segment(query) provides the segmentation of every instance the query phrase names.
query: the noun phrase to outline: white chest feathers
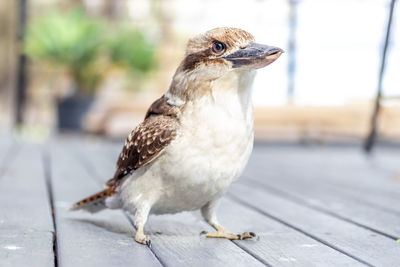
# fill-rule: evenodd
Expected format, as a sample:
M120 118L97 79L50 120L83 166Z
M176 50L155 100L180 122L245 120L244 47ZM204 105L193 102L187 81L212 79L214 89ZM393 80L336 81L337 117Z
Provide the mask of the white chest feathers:
M180 149L186 148L185 159L192 159L191 165L197 166L202 169L201 171L204 177L197 177L198 181L212 179L217 181L222 190L238 177L246 164L252 149L253 141L253 111L251 103L245 105L237 94L225 93L218 92L210 98L205 98L189 107L192 113L182 120L182 127L179 145Z
M251 99L251 82L253 77L252 73L247 73L246 81L238 80L236 76L230 77L215 82L211 93L205 95L200 99L187 103L180 118L180 125L176 138L150 166L144 174L134 180L127 191L126 197L132 200L135 195L139 195L134 202L143 198L145 191L147 196L154 195L152 213L173 213L181 211L198 209L209 201L220 197L232 182L239 177L245 166L251 153L253 145L253 109Z
M170 169L165 171L170 175L164 182L175 194L179 194L184 202L194 209L204 204L208 201L222 194L232 182L239 177L245 166L251 153L253 145L253 109L251 99L251 89L246 87L238 88L238 80L232 81L230 76L223 80L217 81L211 94L207 94L199 100L187 103L180 121L181 125L177 138L166 151L163 157Z

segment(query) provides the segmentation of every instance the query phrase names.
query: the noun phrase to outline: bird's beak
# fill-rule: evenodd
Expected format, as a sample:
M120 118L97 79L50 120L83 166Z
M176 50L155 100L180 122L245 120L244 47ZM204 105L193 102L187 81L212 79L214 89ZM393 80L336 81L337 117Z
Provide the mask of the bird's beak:
M264 67L270 64L276 60L284 51L277 47L269 46L252 42L246 47L238 50L228 55L223 57L226 60L232 62L232 68L238 68L242 67L247 68L252 68L256 69Z

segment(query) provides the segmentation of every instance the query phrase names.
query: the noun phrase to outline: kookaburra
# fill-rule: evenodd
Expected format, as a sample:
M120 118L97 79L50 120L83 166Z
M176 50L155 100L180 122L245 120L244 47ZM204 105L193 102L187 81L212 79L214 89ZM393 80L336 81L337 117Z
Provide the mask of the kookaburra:
M196 210L200 209L203 217L217 232L204 234L208 237L235 239L252 238L256 235L249 231L242 234L234 234L225 229L217 220L216 209L220 199L230 184L240 176L250 156L253 145L253 129L252 84L256 69L264 67L276 60L284 51L279 48L255 43L252 35L244 30L233 28L217 28L194 37L188 41L185 56L173 77L168 91L151 105L143 121L128 136L117 163L117 169L113 178L105 183L106 189L73 205L72 210L83 209L94 213L106 208L115 209L121 208L135 214L135 223L137 230L135 236L136 241L143 244L150 244L150 240L144 233L144 227L149 214L162 214Z

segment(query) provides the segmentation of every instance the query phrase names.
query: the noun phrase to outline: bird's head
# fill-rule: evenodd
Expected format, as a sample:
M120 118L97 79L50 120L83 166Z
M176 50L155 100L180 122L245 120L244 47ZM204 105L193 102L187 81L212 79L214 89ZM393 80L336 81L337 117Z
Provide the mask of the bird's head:
M206 93L212 82L225 76L229 73L240 76L256 69L264 67L275 61L283 52L281 48L256 43L253 36L249 33L243 30L236 28L216 28L194 37L190 39L187 45L185 57L176 72L173 79L169 93L177 96L184 101L196 96Z

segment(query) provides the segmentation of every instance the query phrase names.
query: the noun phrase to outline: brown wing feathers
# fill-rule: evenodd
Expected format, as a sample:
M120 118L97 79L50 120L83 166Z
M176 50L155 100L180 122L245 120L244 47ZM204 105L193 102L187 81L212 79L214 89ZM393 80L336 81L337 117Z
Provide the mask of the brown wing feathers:
M127 139L124 147L119 157L117 164L118 168L114 176L114 180L120 179L128 173L139 168L152 160L176 137L176 133L177 119L166 116L150 116L129 135Z
M92 211L93 207L87 204L93 202L94 206L100 206L96 203L101 203L104 209L104 201L105 197L113 195L118 184L129 173L147 164L159 155L162 151L176 136L176 130L179 123L177 117L178 112L177 108L169 104L163 96L152 104L146 114L145 120L132 131L127 138L124 146L119 156L117 164L117 169L113 178L106 182L107 189L76 203L71 209L74 210L82 207L90 211L94 212L99 210Z
M179 112L179 108L176 107L169 104L164 96L163 96L157 100L151 105L146 114L145 119L146 119L153 115L160 115L172 117L177 117L177 113Z
M176 129L178 125L177 114L179 109L169 104L164 96L163 96L154 102L146 113L145 120L131 132L127 138L124 146L117 163L117 169L113 178L106 185L111 185L118 181L134 170L135 170L148 163L156 157L176 136Z

